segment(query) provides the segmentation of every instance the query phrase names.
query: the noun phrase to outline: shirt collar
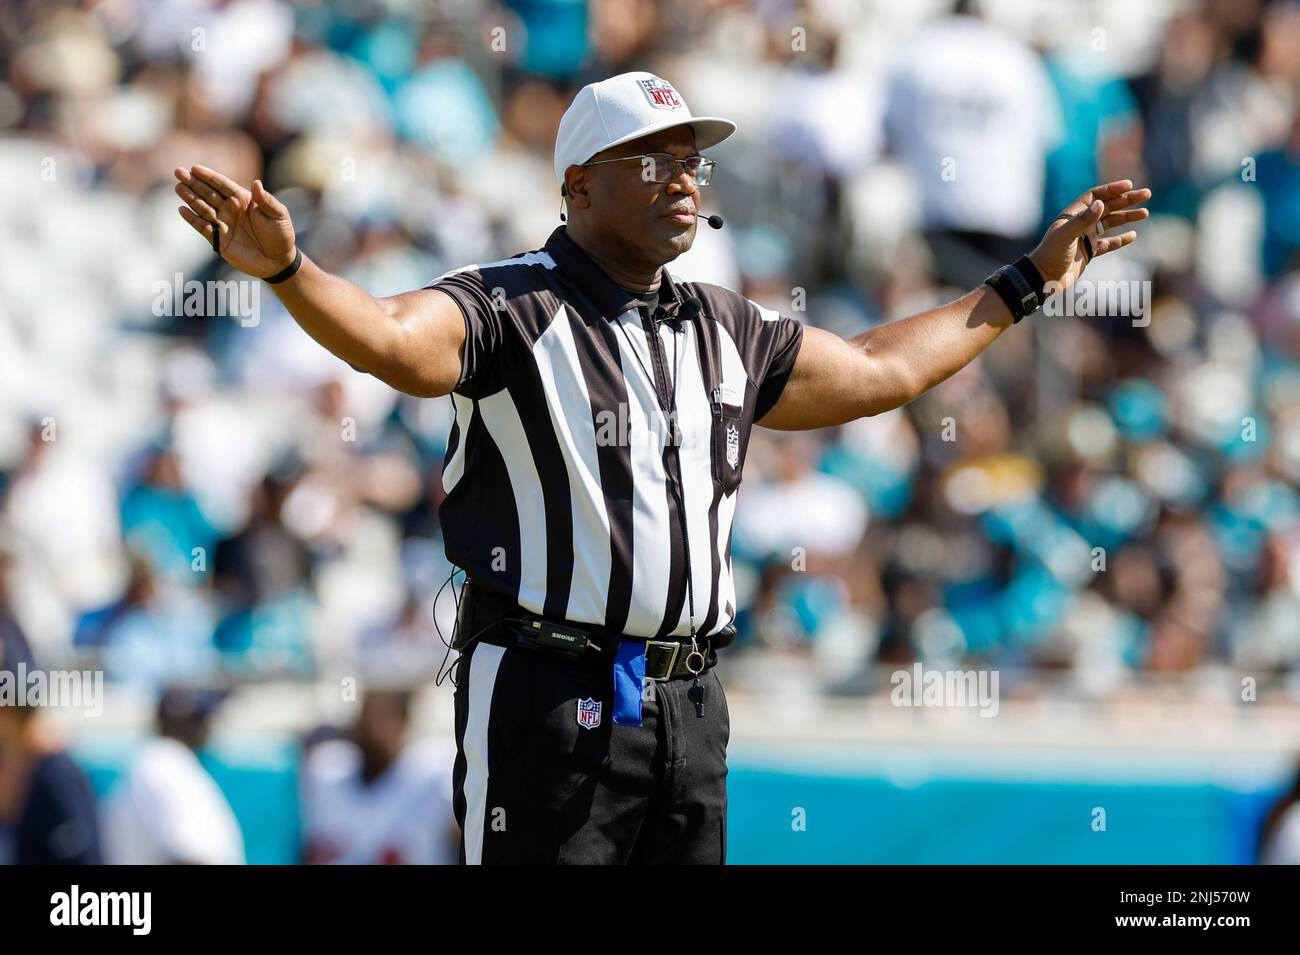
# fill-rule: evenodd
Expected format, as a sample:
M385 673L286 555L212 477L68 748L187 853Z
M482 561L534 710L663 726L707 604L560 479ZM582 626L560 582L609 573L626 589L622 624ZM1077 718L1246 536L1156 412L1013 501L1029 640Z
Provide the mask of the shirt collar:
M558 226L545 243L545 248L568 279L590 298L605 318L612 321L624 313L644 303L609 277L593 259L568 236L565 226ZM667 270L662 268L659 291L659 307L665 318L673 319L682 303L682 296Z

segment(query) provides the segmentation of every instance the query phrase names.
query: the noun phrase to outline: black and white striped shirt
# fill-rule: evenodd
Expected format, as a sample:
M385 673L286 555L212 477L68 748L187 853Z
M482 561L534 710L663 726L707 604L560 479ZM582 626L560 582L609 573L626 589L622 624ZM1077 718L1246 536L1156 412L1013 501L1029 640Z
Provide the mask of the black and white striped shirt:
M676 280L662 270L659 321L647 320L644 303L609 278L560 226L540 250L448 272L429 285L450 294L464 312L467 334L461 378L452 394L455 416L442 475L446 496L439 510L448 558L479 585L549 618L600 625L636 637L689 635L687 584L688 547L698 634L715 634L736 616L730 556L732 519L751 426L778 401L802 341L803 326L720 286ZM677 422L681 447L673 448L672 416Z

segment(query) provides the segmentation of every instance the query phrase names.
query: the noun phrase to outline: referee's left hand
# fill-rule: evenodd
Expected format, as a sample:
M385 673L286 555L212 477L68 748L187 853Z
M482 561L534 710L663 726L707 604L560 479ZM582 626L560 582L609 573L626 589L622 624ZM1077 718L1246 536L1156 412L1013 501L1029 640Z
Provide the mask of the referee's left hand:
M212 245L217 254L239 271L260 278L273 276L295 260L296 236L289 210L265 188L260 180L254 180L250 189L218 171L202 165L195 165L189 168L177 167L173 171L177 181L175 191L187 204L178 208L180 216Z
M1134 206L1151 198L1151 189L1134 189L1131 180L1121 180L1094 187L1081 195L1064 210L1061 216L1051 224L1040 243L1029 255L1045 281L1057 283L1061 289L1069 288L1077 281L1092 258L1123 248L1136 240L1138 234L1132 230L1108 237L1104 233L1118 226L1148 218L1149 209Z

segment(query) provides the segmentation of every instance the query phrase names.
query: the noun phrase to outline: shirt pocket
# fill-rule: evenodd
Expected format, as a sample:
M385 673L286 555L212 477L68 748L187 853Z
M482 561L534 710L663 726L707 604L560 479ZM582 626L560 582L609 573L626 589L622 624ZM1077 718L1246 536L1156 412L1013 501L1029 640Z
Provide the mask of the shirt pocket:
M743 406L722 401L716 389L710 403L712 414L712 458L713 476L724 494L734 493L740 483L743 469L746 433Z

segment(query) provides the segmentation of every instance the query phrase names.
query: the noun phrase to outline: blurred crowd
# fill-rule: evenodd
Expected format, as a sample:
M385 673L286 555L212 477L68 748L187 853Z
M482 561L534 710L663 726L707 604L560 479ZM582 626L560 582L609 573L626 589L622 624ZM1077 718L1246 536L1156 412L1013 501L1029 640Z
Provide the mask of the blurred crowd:
M984 664L1067 679L1075 692L1106 697L1148 676L1233 666L1253 673L1264 689L1300 697L1300 21L1297 2L1022 3L571 0L424 3L382 0L10 0L0 20L0 477L0 626L22 632L45 666L93 659L114 679L154 687L351 673L427 680L442 662L454 608L437 518L451 402L405 397L329 355L261 288L250 315L202 302L176 311L182 284L235 278L177 215L171 169L201 162L245 183L259 177L291 208L306 253L379 296L421 287L445 270L539 247L559 219L550 158L559 117L581 84L629 69L649 69L677 84L697 112L735 117L741 131L722 147L704 206L727 219L670 268L678 276L724 284L771 308L847 336L950 299L1029 248L1058 211L1091 184L1126 177L1156 193L1140 244L1091 266L1087 280L1136 289L1143 308L1037 317L1010 330L981 359L910 406L837 429L795 435L755 430L733 535L741 630L733 658L797 660L826 693L872 692L879 663Z

